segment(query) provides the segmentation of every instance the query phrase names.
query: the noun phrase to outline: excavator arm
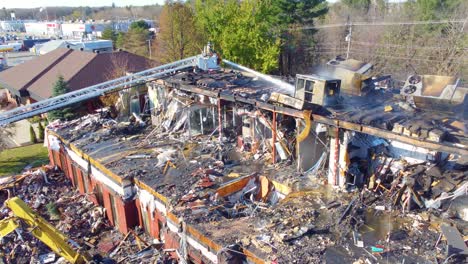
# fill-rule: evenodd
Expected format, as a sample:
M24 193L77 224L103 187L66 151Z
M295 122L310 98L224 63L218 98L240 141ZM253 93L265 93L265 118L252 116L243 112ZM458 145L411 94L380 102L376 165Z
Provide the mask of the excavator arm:
M11 218L9 218L2 220L0 220L0 238L5 236L12 232L17 228L20 226L14 217Z
M57 254L63 257L68 261L72 263L82 263L91 262L91 257L87 255L89 254L76 252L68 243L68 238L38 214L31 209L27 204L18 197L16 197L6 200L5 205L11 209L15 217L8 218L0 221L0 237L5 236L12 232L19 227L19 221L23 222L28 227L28 231L46 245Z

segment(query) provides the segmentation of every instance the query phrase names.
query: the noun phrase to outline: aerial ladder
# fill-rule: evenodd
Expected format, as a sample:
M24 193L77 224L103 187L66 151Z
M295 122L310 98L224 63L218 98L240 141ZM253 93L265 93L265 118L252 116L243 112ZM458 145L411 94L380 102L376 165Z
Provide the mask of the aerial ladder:
M218 55L213 51L210 42L201 54L177 61L139 72L101 83L68 93L31 104L19 107L6 112L0 113L0 126L2 126L48 112L52 110L59 109L73 104L91 99L110 93L129 88L136 85L145 83L172 75L179 71L186 70L193 67L197 67L202 70L218 69ZM260 78L287 89L293 89L292 85L263 74L257 72L224 59L222 61L228 65L241 70L246 71Z
M2 220L0 220L0 238L4 237L17 229L25 226L30 233L41 241L57 254L61 256L71 263L87 263L92 261L92 259L87 252L81 252L72 248L67 237L30 208L24 201L17 197L14 197L4 202L6 206L11 209L13 216Z
M135 85L144 83L171 75L179 71L198 65L199 60L206 55L198 55L160 66L132 74L108 81L68 93L24 106L18 107L12 110L4 112L0 114L0 126L15 122L54 110L104 95L108 93L115 92Z

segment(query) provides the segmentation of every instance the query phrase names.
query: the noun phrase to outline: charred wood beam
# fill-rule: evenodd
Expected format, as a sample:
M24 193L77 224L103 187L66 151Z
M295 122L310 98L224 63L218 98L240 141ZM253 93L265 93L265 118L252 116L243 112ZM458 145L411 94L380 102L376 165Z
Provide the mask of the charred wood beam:
M460 147L447 142L434 142L398 134L394 132L382 129L350 122L313 114L311 117L313 121L323 124L337 127L375 136L389 140L393 140L432 150L437 151L461 155L468 155L468 148L464 147ZM177 88L188 92L200 94L233 102L241 102L247 104L254 105L259 108L266 110L273 111L277 113L291 116L299 118L303 118L303 111L285 107L278 106L256 100L216 91L212 91L192 86L194 85L181 85Z

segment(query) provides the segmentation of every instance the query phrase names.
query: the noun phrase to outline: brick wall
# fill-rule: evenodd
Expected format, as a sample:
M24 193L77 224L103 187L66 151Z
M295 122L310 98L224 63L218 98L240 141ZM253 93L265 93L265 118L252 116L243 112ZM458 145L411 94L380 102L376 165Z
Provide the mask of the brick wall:
M144 229L147 234L157 239L164 237L165 243L164 248L169 249L179 249L180 245L180 237L175 233L170 231L165 227L167 222L166 218L160 211L156 209L152 212L147 207L144 211L138 198L131 201L125 201L116 193L87 173L87 169L82 168L71 159L62 147L60 151L54 151L49 148L49 157L52 164L60 168L71 181L74 187L82 194L87 194L88 199L94 203L106 208L106 216L112 225L116 226L120 232L126 234L131 227L139 226ZM199 250L193 248L188 245L188 252L190 260L194 263L209 263ZM146 230L143 218L144 216L148 220L147 225L149 230ZM179 258L175 252L170 252L171 256L175 259Z
M87 194L89 200L96 204L106 208L106 215L111 224L117 227L119 231L125 234L129 231L127 230L139 224L138 217L138 212L135 204L135 200L129 201L123 201L119 194L116 193L103 184L95 180L93 176L87 174L86 169L82 168L71 160L69 156L62 149L59 151L54 151L49 149L49 157L52 164L60 168L71 181L74 187L82 194Z

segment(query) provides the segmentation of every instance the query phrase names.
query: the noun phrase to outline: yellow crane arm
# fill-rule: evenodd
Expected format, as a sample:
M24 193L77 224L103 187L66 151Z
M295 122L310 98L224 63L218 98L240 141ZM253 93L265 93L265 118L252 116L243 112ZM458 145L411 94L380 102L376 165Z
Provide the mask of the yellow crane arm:
M19 226L18 219L22 220L26 225L30 227L29 232L45 244L57 254L63 257L68 261L72 263L85 263L90 261L92 259L86 254L81 254L74 250L68 243L68 238L43 218L32 210L24 201L17 197L13 197L5 202L6 206L10 208L15 216L14 218L7 219L0 221L0 236L2 237L8 234L14 230Z

